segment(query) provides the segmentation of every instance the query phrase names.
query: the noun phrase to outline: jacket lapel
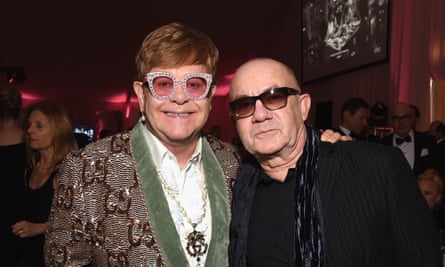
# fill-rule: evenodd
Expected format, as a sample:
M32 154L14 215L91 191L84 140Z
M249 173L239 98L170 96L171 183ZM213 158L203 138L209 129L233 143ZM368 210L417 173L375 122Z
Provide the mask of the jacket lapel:
M189 266L183 250L172 218L169 211L168 203L164 195L162 187L158 177L157 170L151 158L145 136L145 127L142 123L138 123L131 132L131 144L134 154L137 169L136 171L141 183L142 190L146 200L149 217L155 239L159 245L159 248L167 266Z
M336 188L338 183L338 179L333 178L338 176L341 164L341 159L338 154L335 150L333 145L326 143L322 142L320 145L320 151L318 163L318 169L316 178L320 188L319 192L321 201L321 206L323 214L322 218L329 215L330 207L328 206L332 203L335 196ZM327 164L326 159L329 159L329 164Z
M202 148L202 156L206 182L211 209L212 227L212 235L205 266L228 266L228 254L229 234L230 212L230 206L225 176L216 157L206 139L203 137Z
M132 131L131 138L131 143L137 167L137 173L142 185L142 189L147 202L147 206L154 235L167 266L189 266L185 255L172 218L169 211L168 203L164 195L162 187L158 177L157 170L153 162L146 142L145 133L146 130L144 124L138 123ZM225 176L216 157L206 139L203 139L202 156L208 194L211 208L212 226L212 240L209 245L208 253L205 266L228 266L228 258L227 251L229 239L230 205L228 201L228 193Z

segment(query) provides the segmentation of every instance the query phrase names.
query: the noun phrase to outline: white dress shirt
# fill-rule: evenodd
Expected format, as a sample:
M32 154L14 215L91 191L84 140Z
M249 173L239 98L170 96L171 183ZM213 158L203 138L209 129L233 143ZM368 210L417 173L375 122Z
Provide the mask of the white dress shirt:
M403 153L411 168L412 170L414 166L415 156L415 151L414 144L415 140L414 139L414 135L413 130L410 130L409 134L408 134L411 138L411 142L403 142L402 144L398 145L396 143L396 138L404 138L394 133L393 138L393 145L399 148Z
M153 134L148 131L148 143L152 145L149 147L155 166L158 166L162 176L158 179L164 179L167 184L174 192L174 196L182 206L192 223L196 223L203 214L203 193L206 189L201 157L202 139L199 139L197 146L193 154L186 164L183 169L180 169L175 155L166 148ZM169 206L170 212L180 238L184 252L189 262L190 266L196 266L198 263L196 257L190 256L186 250L187 242L187 235L193 231L193 227L188 221L186 217L181 214L180 208L174 198L169 195L163 185L164 192ZM210 245L211 235L211 214L209 198L206 193L206 205L204 217L201 223L197 225L196 230L204 234L206 243ZM206 253L200 259L199 263L203 266L205 265Z

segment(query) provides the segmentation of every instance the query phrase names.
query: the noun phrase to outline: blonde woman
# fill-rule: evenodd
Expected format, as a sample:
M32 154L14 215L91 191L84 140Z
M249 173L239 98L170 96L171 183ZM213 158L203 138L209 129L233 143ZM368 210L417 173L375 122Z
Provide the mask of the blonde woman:
M439 174L435 169L428 169L418 176L417 180L421 191L425 198L430 209L438 208L442 203L443 189L444 185L442 179Z
M56 184L55 176L59 166L66 154L73 149L74 141L74 136L71 123L65 110L55 103L48 101L43 101L30 106L26 111L25 121L27 122L27 126L26 133L27 137L28 159L28 167L25 173L25 210L22 220L13 225L13 232L24 240L23 259L23 267L31 266L35 267L44 266L44 257L43 251L45 234L47 230L47 224L53 195Z
M420 189L432 213L434 221L436 225L439 234L442 250L443 252L445 249L445 215L444 208L442 204L443 191L444 185L443 181L438 171L434 169L428 169L418 176L417 181Z

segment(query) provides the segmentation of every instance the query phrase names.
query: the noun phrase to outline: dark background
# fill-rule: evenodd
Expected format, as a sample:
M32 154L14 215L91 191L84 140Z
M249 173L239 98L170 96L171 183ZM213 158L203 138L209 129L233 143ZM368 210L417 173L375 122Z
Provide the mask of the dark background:
M231 74L240 63L251 57L262 55L272 56L274 50L280 50L276 36L283 32L283 26L290 20L295 20L290 25L296 27L300 17L297 2L293 3L289 0L276 0L272 5L264 1L238 1L232 0L218 1L108 1L3 0L0 5L0 67L15 66L24 67L27 79L20 87L26 98L52 98L67 101L72 101L93 99L97 101L121 101L131 87L134 70L134 57L142 41L147 34L158 26L174 21L184 23L203 30L212 38L220 50L221 56L218 72L218 79L222 81L226 75ZM298 57L296 49L293 53ZM296 62L296 57L290 61Z
M243 0L209 1L108 1L2 0L0 4L0 68L19 65L25 69L26 81L13 85L23 93L25 106L42 99L52 99L62 104L69 112L75 125L87 125L97 129L101 127L117 129L131 127L139 115L139 109L134 97L130 104L130 116L126 116L128 95L133 96L132 85L134 70L134 57L142 41L147 34L161 25L175 21L184 23L204 31L214 40L221 53L217 77L218 91L212 102L212 111L205 132L215 125L221 127L223 140L230 141L235 134L228 113L228 81L238 65L250 58L260 56L272 57L289 65L296 73L301 83L302 64L301 33L302 19L301 0L279 0L271 1ZM390 53L403 51L403 56L392 61L394 55L388 55L388 60L326 76L303 84L303 90L310 93L312 98L312 110L309 116L309 122L337 125L340 118L339 111L342 103L352 95L366 99L371 105L378 100L390 105L401 97L415 104L419 106L422 114L418 129L424 129L430 121L428 92L429 84L428 46L430 7L422 1L391 0L390 29ZM0 72L0 85L7 82L5 74ZM401 75L391 76L399 70Z
M389 0L349 0L350 6L341 1L309 0L303 0L302 27L303 70L302 81L306 82L354 68L361 67L387 59L389 52L389 24L390 5ZM327 40L340 45L331 47L327 44ZM328 23L331 27L332 35L327 35Z

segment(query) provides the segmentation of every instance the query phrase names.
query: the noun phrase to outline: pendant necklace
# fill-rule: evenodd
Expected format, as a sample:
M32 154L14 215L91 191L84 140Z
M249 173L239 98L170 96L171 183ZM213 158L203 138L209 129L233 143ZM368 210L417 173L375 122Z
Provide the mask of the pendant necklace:
M43 167L43 165L40 161L38 164L37 162L37 166L36 164L38 172L45 174L49 173L52 168L50 164L48 167Z
M203 203L202 207L203 211L200 217L194 222L193 222L180 202L176 197L174 191L167 183L165 179L160 170L158 170L158 174L160 178L162 186L167 194L173 199L177 206L181 214L187 221L191 225L193 229L189 234L188 233L186 239L187 241L186 250L189 255L196 258L197 262L197 267L201 266L200 260L203 255L207 252L208 246L206 242L204 233L195 229L200 224L201 224L206 215L207 199L207 190L205 186L202 186L201 189Z

